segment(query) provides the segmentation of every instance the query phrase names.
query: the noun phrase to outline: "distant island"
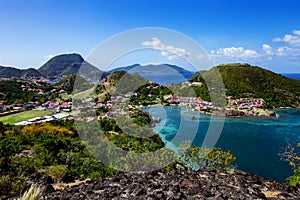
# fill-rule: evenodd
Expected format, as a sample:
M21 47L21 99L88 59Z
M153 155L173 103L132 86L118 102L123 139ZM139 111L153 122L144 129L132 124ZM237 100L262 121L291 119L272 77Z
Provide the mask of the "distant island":
M184 69L175 65L166 64L162 64L156 65L152 64L146 65L135 64L130 66L124 67L116 68L109 71L107 72L111 73L117 71L123 70L130 73L145 74L193 74L196 72L192 72Z
M195 72L191 72L175 65L166 64L150 65L144 65L136 64L129 66L116 68L108 71L104 71L100 70L96 67L85 61L81 55L75 53L73 54L66 54L58 55L54 57L49 60L44 64L37 69L33 68L25 69L19 69L12 67L0 67L0 78L5 79L19 79L21 78L25 80L42 80L46 79L58 81L62 79L67 76L74 75L78 75L88 80L100 80L109 74L113 72L122 70L126 71L130 73L145 74L155 74L159 73L164 74L188 74L192 75Z

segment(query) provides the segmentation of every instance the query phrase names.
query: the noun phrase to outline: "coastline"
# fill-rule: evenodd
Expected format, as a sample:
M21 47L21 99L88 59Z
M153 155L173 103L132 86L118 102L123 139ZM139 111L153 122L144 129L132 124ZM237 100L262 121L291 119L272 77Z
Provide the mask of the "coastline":
M300 109L288 109L272 110L280 115L279 119L263 116L252 116L230 117L225 117L225 121L224 128L216 146L226 150L230 150L233 155L237 157L237 164L238 168L258 175L262 177L282 182L293 173L287 163L277 161L280 160L278 153L287 145L286 141L297 141L300 139L299 135L295 134L295 131L300 129L299 115ZM171 142L179 143L180 139L184 140L190 136L190 132L194 126L193 124L199 124L200 128L196 136L193 140L194 144L201 146L205 135L211 123L222 123L223 117L213 116L206 114L199 114L199 111L193 111L187 108L174 106L166 106L161 108L145 109L156 117L161 115L161 122L155 125L157 126L152 129L159 134L165 144L168 143L165 147L171 147L172 150L177 150ZM174 134L184 134L180 137L173 141ZM285 172L278 174L278 169L281 169ZM198 119L191 120L193 115ZM166 114L167 118L162 117Z
M196 109L196 108L184 103L181 103L177 104L171 104L167 105L155 104L139 107L140 108L145 108L162 106L165 107L165 106L176 107L182 107L192 110L190 111L195 111L200 113L214 116L222 116L222 118L225 114L225 117L241 117L245 116L262 117L268 117L277 118L280 116L274 111L282 109L297 109L295 108L275 108L271 110L264 109L248 110L242 110L230 109L226 108L225 111L226 112L222 111L223 109L224 108L220 108L210 109L214 112L209 112L204 110Z

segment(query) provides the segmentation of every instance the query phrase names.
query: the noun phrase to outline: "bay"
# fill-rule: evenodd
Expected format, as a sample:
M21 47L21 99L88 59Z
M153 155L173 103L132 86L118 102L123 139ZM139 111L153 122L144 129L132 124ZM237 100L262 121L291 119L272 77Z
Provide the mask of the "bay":
M236 163L238 168L265 178L272 179L282 182L293 173L291 167L285 162L280 159L280 155L289 144L295 144L300 142L300 110L284 109L274 111L281 116L278 119L266 117L254 117L232 118L226 118L224 124L221 134L215 146L220 147L225 150L230 150L233 155L237 158ZM212 119L211 116L192 111L185 108L175 107L165 107L159 106L143 109L155 117L159 117L163 120L153 129L158 133L169 148L175 149L182 141L191 140L197 146L202 146L203 141L211 124L215 124L222 123L222 120ZM193 115L197 119L193 121Z
M179 74L181 73L175 74L162 74L156 73L158 74L138 74L149 80L165 86L169 85L173 83L175 84L180 82L184 82L188 81L189 78L192 77L193 73L185 74Z

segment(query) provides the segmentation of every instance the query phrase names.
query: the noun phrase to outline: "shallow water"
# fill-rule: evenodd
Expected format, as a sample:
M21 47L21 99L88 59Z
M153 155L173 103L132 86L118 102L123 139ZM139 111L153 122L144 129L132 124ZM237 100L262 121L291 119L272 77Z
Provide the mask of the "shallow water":
M275 112L281 116L278 119L266 117L254 117L232 118L226 118L223 125L223 119L211 119L211 116L188 110L186 108L172 107L154 107L145 109L145 110L155 117L160 117L162 120L154 129L162 138L165 143L171 142L176 145L180 144L183 140L191 140L196 146L202 146L203 142L208 130L209 126L216 125L223 127L219 138L216 143L215 147L220 147L226 150L230 150L236 158L237 168L250 172L263 177L279 181L284 182L286 178L292 174L292 170L286 162L280 160L280 154L288 144L295 144L300 141L300 110L285 109L277 110ZM170 148L175 149L177 146L166 144ZM197 120L191 120L194 115ZM216 134L215 138L218 138L218 134Z

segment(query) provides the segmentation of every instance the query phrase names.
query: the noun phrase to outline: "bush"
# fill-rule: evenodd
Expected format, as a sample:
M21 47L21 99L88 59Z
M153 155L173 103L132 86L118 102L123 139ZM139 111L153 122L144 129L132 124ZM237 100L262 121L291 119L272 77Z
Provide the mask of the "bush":
M223 168L226 169L233 169L236 158L229 152L231 151L225 151L220 148L205 148L196 147L193 145L186 144L182 144L181 146L180 144L180 156L179 161L184 163L186 166L191 168L195 170L198 170L203 167L207 166L213 169Z
M300 183L300 156L297 154L299 154L294 147L290 146L289 145L281 155L281 159L287 161L290 166L292 167L294 174L286 179L286 180L290 185L295 186L299 185ZM297 146L297 148L300 148L300 142Z
M58 181L58 182L62 180L63 177L67 174L68 170L68 166L66 165L57 165L55 166L50 166L47 172L46 173L50 176L51 176L54 181Z
M286 179L286 180L290 185L295 186L299 185L300 183L300 169L295 169L294 172L294 174Z
M26 182L24 178L20 177L12 177L8 175L7 175L0 177L0 194L5 195L14 195L20 191L25 188L26 184Z
M0 192L4 194L8 194L10 192L11 188L10 189L11 181L10 176L6 175L7 176L2 176L0 179Z

